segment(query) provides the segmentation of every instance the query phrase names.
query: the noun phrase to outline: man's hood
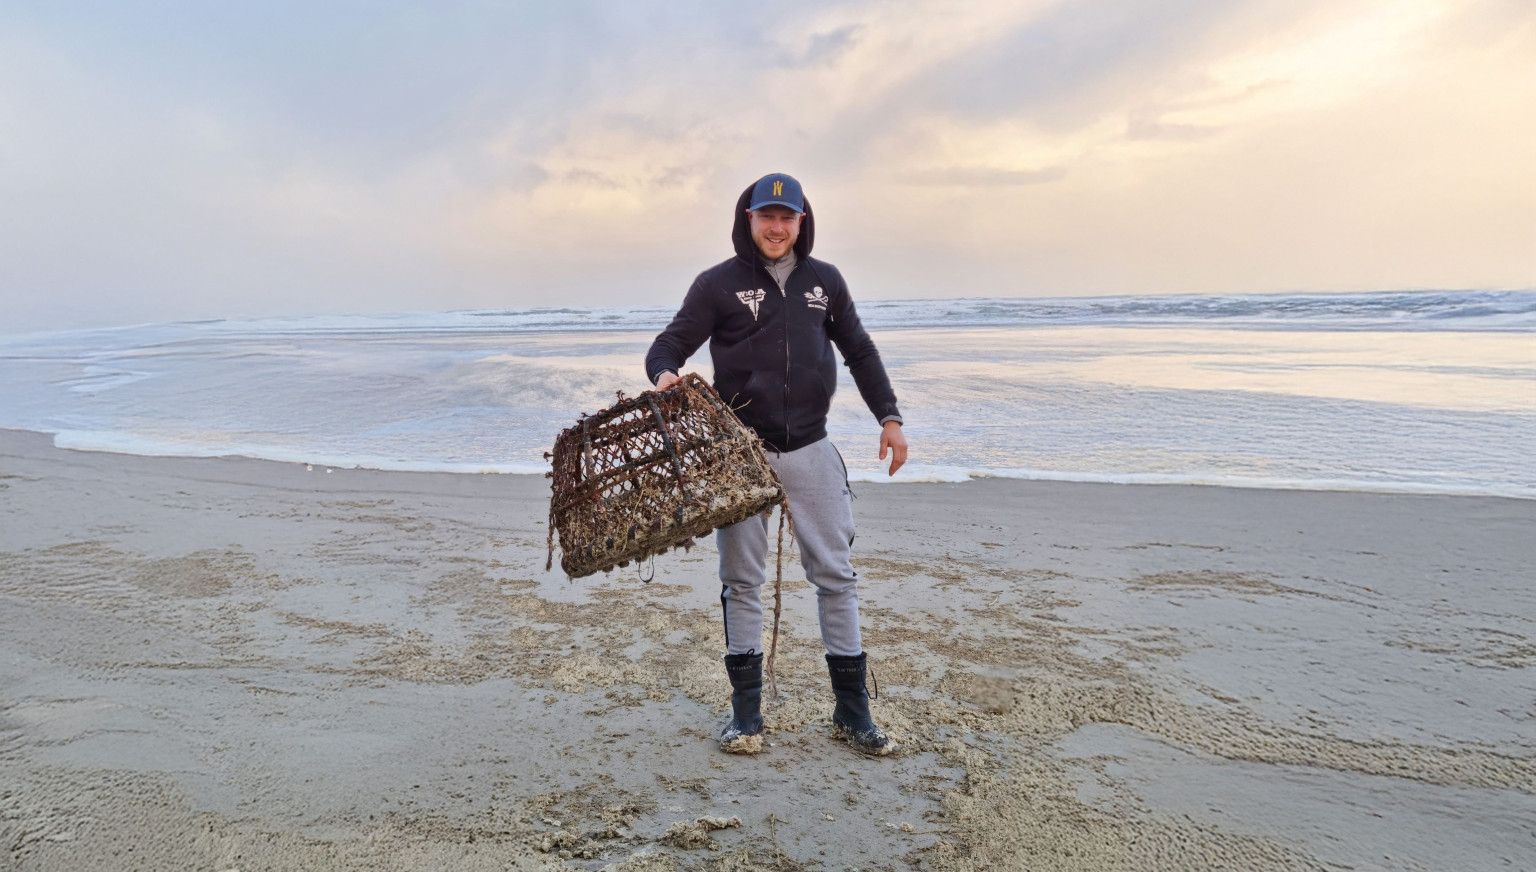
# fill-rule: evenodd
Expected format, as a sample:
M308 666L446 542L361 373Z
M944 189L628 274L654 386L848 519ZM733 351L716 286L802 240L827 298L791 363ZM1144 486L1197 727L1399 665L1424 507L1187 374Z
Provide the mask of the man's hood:
M737 255L752 263L761 257L751 236L749 220L746 212L755 182L743 191L737 201L731 238ZM803 259L809 256L814 242L814 220L812 208L808 198L804 198L805 211L798 238L793 249L798 258Z

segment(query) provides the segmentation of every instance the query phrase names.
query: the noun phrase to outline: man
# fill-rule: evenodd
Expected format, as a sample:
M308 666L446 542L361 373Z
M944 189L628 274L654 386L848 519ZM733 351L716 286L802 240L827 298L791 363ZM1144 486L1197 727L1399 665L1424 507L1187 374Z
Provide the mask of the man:
M833 344L841 353L862 396L881 427L879 457L891 456L890 476L904 464L908 449L895 397L876 347L862 326L841 273L830 264L810 257L814 236L814 216L798 181L784 174L770 174L747 188L736 202L732 235L736 256L698 275L673 321L652 343L646 358L647 376L662 390L677 381L684 362L708 339L715 372L714 387L766 444L768 458L787 492L807 579L816 587L820 627L836 703L832 719L838 730L856 749L879 757L896 751L896 744L872 721L866 689L866 658L859 631L857 577L849 562L854 530L846 467L826 434L826 416L838 381ZM733 717L720 736L721 749L735 754L761 751L762 629L761 589L766 579L768 517L756 516L717 531L727 652L724 661L732 686Z

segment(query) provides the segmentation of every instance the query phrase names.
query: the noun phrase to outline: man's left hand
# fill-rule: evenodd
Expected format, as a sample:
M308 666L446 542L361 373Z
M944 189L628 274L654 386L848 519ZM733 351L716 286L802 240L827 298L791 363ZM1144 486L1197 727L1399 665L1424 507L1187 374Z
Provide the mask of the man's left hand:
M891 461L887 475L892 476L905 464L908 454L908 443L902 431L901 425L895 421L888 421L883 426L880 441L879 457L882 462L886 459L888 451L891 455Z

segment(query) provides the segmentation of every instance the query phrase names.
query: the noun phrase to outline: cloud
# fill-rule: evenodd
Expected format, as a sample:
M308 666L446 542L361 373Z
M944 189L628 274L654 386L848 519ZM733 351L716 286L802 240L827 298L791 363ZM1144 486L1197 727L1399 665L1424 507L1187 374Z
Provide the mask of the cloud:
M1523 154L1536 139L1529 57L1536 53L1536 11L1514 0L1391 2L1387 0L1184 0L1104 5L1053 1L974 3L857 1L782 5L523 3L434 8L294 4L195 6L153 14L120 5L83 15L58 5L0 17L0 298L14 327L233 314L529 305L672 301L696 270L726 254L730 207L743 184L769 169L797 173L818 205L818 248L881 295L1261 290L1536 282L1529 246L1536 180Z
M791 66L817 65L826 66L835 64L841 56L855 44L863 27L858 24L848 24L822 32L812 33L802 52L786 65Z
M1179 140L1196 140L1211 136L1219 132L1220 128L1211 126L1169 123L1163 121L1159 115L1142 110L1133 112L1127 122L1125 135L1127 139L1134 140L1168 139Z
M950 167L924 171L909 177L900 177L897 181L906 184L941 186L986 187L1042 184L1059 180L1066 176L1066 169L1062 167L1049 167L1037 170L1008 170L980 167Z

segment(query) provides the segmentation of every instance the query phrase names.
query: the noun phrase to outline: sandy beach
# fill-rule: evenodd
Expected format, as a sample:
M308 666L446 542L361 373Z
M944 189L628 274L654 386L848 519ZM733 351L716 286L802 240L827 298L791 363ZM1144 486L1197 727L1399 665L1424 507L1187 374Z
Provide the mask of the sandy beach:
M867 644L880 687L875 713L907 749L895 759L867 760L831 738L831 703L809 589L792 559L767 752L753 759L722 755L711 741L727 709L713 543L657 559L651 584L630 570L573 582L544 568L548 481L536 476L382 472L241 459L169 459L59 450L42 434L0 430L0 868L23 870L510 869L1531 869L1536 855L1536 500L1016 481L854 486Z

